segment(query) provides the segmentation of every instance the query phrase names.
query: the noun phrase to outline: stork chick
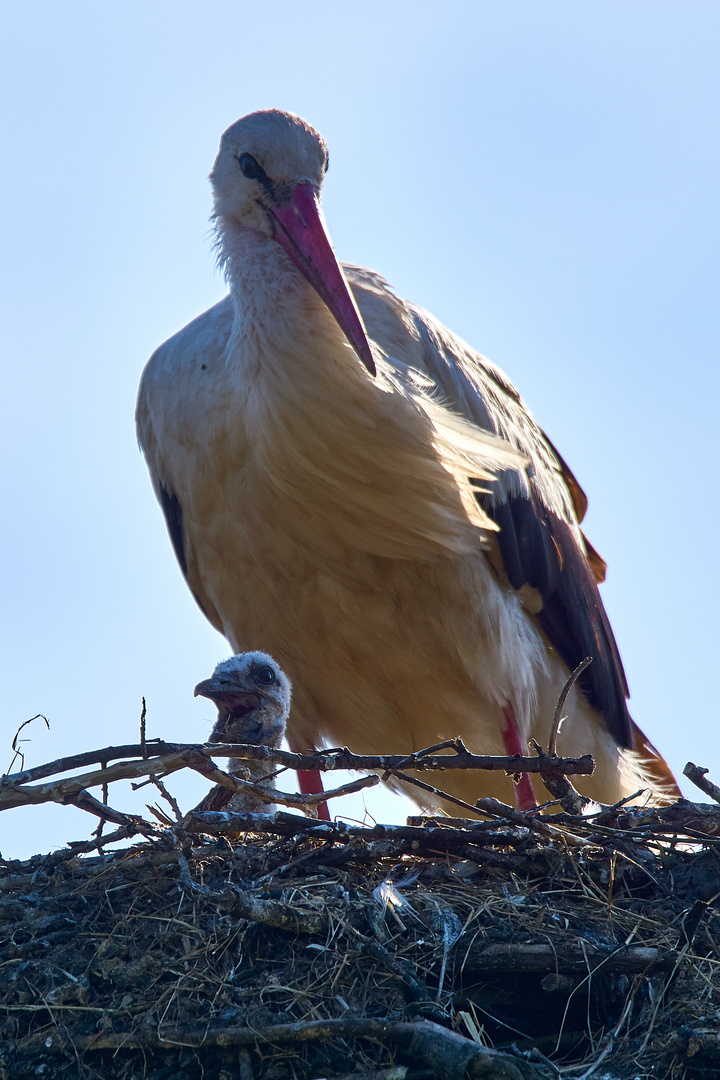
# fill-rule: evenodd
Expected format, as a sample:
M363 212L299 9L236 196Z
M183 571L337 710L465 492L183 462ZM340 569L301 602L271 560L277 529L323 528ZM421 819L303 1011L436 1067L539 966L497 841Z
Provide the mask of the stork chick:
M218 716L208 741L212 743L242 743L279 747L284 736L291 700L292 687L289 679L271 656L261 650L235 655L217 665L211 677L197 684L193 695L207 697L216 704ZM260 784L270 792L274 790L273 783L265 778L271 770L266 762L228 759L228 771L237 778ZM232 797L226 808L238 813L274 813L278 807L250 794L238 793Z

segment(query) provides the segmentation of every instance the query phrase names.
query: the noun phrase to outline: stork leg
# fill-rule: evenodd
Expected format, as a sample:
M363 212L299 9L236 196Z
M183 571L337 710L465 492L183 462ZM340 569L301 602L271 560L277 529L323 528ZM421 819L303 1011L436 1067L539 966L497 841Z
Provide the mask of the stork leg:
M318 794L324 791L321 773L316 770L303 770L297 772L299 789L302 794ZM315 752L317 748L306 743L297 743L289 737L288 742L293 753ZM331 821L327 802L317 803L318 819L327 821Z
M508 703L502 709L506 725L503 729L502 734L506 752L510 755L524 755L526 751L521 739L518 725L512 705ZM514 787L516 805L518 810L527 810L535 808L538 804L534 794L529 773L522 773L518 782Z
M324 790L321 773L317 771L302 770L297 773L300 791L303 794L315 794L322 793ZM317 803L318 818L321 820L331 821L327 802Z

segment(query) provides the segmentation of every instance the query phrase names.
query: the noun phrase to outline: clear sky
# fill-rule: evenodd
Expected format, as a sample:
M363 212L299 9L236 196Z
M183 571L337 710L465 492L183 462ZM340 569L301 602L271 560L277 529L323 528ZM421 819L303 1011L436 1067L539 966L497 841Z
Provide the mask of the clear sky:
M26 763L136 738L142 694L148 701L148 734L191 741L204 739L213 710L191 690L230 649L202 618L181 578L134 438L134 400L141 369L154 347L225 293L211 251L209 172L221 132L236 118L259 107L282 107L302 114L326 136L332 154L323 207L339 257L381 271L402 295L426 307L507 371L590 495L587 533L610 565L603 593L629 674L633 715L679 772L689 757L720 775L717 729L718 603L718 177L720 5L714 0L503 0L330 3L146 0L25 1L0 7L3 367L2 694L0 771L9 766L11 737L22 720L42 711L52 724L30 728ZM0 851L16 858L90 835L93 820L75 809L43 807L0 814ZM378 818L401 820L407 808L375 790L366 803ZM186 808L205 786L178 781L172 786ZM142 811L147 791L114 799Z

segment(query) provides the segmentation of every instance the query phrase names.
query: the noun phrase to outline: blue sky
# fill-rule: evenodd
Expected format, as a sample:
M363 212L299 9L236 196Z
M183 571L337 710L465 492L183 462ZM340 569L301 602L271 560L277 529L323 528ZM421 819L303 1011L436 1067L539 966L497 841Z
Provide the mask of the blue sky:
M42 711L52 726L31 728L27 763L135 738L142 694L148 699L149 733L172 739L202 740L212 714L191 689L230 650L197 611L178 570L135 441L132 410L140 371L155 346L224 294L211 251L208 174L222 130L239 116L261 106L300 112L326 136L332 153L323 206L337 253L384 273L400 294L426 307L507 371L590 495L587 533L610 565L604 596L628 671L633 715L680 772L688 757L720 774L716 705L717 619L718 174L720 9L715 2L515 0L431 3L246 3L26 2L0 10L0 101L4 166L2 174L3 474L3 708L0 717L0 770L9 765L11 737L22 720ZM91 819L74 809L47 807L1 814L0 851L17 858L89 834ZM404 804L373 791L366 804L380 818L402 819ZM174 789L187 806L204 785L177 780ZM144 791L115 800L142 810Z

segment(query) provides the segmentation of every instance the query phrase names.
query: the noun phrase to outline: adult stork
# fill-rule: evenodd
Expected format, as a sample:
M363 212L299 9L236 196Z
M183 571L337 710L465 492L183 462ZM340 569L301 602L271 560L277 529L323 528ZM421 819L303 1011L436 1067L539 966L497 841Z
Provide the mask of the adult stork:
M137 411L139 438L182 571L202 611L238 652L261 646L277 658L296 686L287 738L296 750L327 740L362 753L405 753L459 735L475 752L523 753L531 736L546 745L555 704L570 670L588 654L594 659L570 698L560 749L567 754L593 753L597 771L578 785L589 797L609 803L647 786L659 798L677 793L672 773L630 718L622 663L597 588L606 567L579 529L587 504L580 486L505 375L421 309L399 299L377 273L336 262L318 203L329 156L322 136L296 115L270 109L248 115L225 131L211 175L218 247L230 294L158 348L143 373ZM442 776L447 791L469 800L489 794L512 799L512 781L500 774L452 773ZM527 776L515 792L519 806L534 805L533 789Z

